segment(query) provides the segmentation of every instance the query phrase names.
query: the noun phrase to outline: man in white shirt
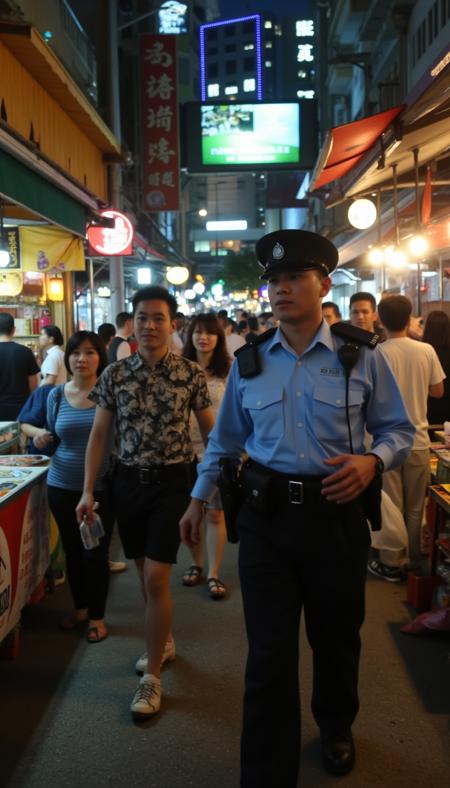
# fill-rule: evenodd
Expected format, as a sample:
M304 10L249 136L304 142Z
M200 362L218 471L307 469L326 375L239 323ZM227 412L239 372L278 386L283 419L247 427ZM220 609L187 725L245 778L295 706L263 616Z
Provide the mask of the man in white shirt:
M131 349L128 341L133 332L133 320L132 315L126 312L121 312L116 317L116 326L117 330L116 335L112 338L108 347L108 361L111 363L125 358L131 355Z
M67 382L67 371L64 362L64 353L62 349L64 342L63 336L59 328L54 325L48 325L42 328L39 339L39 343L41 350L45 353L45 357L41 367L41 373L42 379L40 385L59 385Z
M430 344L408 338L408 332L411 315L411 302L403 295L388 295L381 300L378 306L378 313L385 329L387 338L381 347L392 368L410 419L417 430L412 450L403 466L383 474L383 488L403 514L408 533L409 549L409 561L413 566L421 563L421 528L424 504L429 480L429 444L427 414L427 397L441 398L444 393L443 381L446 377L434 348ZM370 561L368 569L374 574L392 582L398 581L401 577L397 567L393 567L384 551L380 551L379 561Z

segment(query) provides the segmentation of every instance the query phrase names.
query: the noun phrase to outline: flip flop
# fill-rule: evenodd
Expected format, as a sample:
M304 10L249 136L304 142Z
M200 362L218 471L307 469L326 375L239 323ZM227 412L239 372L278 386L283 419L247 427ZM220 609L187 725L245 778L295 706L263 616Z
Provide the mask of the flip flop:
M202 567L195 565L191 565L188 569L184 574L182 580L183 585L191 587L195 586L199 583L202 573Z
M86 638L87 642L92 644L101 642L107 638L109 633L107 631L101 635L99 633L99 629L94 626L90 626L87 631Z
M227 590L226 587L220 579L212 577L207 579L207 583L209 594L211 598L216 600L223 599L226 595Z

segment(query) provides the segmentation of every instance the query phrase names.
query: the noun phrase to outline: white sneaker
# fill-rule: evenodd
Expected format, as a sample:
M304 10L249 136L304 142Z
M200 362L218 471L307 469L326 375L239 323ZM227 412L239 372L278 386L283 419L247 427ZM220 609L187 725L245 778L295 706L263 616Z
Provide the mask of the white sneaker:
M132 714L135 719L145 719L151 717L160 710L162 690L160 680L150 674L146 674L141 679L139 685L132 702L130 708Z
M174 660L176 656L176 651L174 639L166 642L163 653L160 665L162 667L166 662L170 662ZM148 652L144 652L139 658L136 663L136 672L138 675L142 675L147 672L148 666Z

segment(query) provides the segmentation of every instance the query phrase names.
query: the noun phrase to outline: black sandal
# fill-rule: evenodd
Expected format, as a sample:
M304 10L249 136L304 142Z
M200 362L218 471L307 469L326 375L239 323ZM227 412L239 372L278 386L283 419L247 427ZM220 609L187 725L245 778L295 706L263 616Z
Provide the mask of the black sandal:
M226 587L220 579L212 577L207 579L207 583L209 594L211 598L216 600L223 599L226 595L227 591Z
M199 582L201 578L202 574L202 567L195 565L191 565L188 569L184 574L182 580L183 585L191 587L196 586Z

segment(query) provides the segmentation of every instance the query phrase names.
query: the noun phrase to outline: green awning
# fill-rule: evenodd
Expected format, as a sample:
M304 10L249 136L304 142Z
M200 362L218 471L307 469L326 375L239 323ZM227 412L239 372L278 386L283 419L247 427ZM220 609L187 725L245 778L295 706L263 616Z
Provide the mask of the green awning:
M0 148L0 192L13 202L16 202L52 223L84 237L86 230L86 217L87 207L50 182L38 173Z

